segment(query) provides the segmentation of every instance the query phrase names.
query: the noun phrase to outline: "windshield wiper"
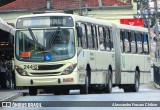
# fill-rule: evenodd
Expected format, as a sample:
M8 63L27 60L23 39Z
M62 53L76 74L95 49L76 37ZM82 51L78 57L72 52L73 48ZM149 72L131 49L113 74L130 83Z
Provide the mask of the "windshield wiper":
M38 43L35 36L34 35L31 29L32 28L28 28L30 34L35 43L38 44Z
M60 35L60 29L62 28L58 27L55 32L51 35L51 38L50 43L53 44L58 35L59 33Z
M40 46L44 51L45 51L45 50L44 46L40 45L36 39L36 38L33 33L31 28L28 28L30 34L32 38L36 45Z
M58 55L58 53L56 51L52 50L48 50L44 51L36 52L37 53L52 53L56 55Z

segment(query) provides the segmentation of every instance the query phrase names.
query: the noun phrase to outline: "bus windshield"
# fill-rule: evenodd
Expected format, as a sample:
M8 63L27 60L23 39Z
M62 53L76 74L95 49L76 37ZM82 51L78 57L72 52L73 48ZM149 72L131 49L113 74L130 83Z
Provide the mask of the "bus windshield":
M28 30L17 30L16 35L16 57L18 60L25 61L37 61L41 62L46 61L56 61L65 60L73 57L75 53L75 49L74 34L73 29L69 28L63 28L57 27L59 28L45 29L33 29L29 28Z

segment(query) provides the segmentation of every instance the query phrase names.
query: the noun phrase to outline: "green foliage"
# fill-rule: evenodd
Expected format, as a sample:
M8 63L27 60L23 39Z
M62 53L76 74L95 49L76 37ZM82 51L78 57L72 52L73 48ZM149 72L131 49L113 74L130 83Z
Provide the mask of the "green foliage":
M14 1L17 1L15 0L0 0L0 6L2 6Z

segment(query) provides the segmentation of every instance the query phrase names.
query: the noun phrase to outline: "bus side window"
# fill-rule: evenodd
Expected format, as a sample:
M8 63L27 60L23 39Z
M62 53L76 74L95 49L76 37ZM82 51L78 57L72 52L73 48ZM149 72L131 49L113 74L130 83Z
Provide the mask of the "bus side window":
M129 32L125 32L124 39L125 52L127 53L130 52L130 48L129 39Z
M136 37L137 49L138 54L141 54L143 52L142 49L142 34L140 33L136 33Z
M131 32L131 53L134 53L132 54L136 53L136 43L135 40L136 42L135 37L135 33L133 32Z
M145 34L143 34L143 47L144 53L149 53L149 45L148 40L148 36L145 32Z
M82 37L78 36L78 29L76 28L77 29L76 32L77 30L77 35L78 47L82 47ZM81 23L76 23L77 26L81 25L79 24Z
M109 51L111 50L111 44L110 35L110 31L107 27L105 31L106 35L105 33L106 37L106 50Z
M105 46L104 37L104 31L103 27L99 27L99 38L100 46L99 44L100 50L105 50Z
M124 31L120 31L120 36L121 48L121 52L124 52L125 47L124 46Z
M93 30L94 42L94 47L97 51L98 47L98 41L97 34L97 30L96 26L93 26Z
M87 48L87 39L86 32L86 28L85 24L81 24L82 28L82 46L83 48Z
M93 40L92 29L91 25L87 25L87 33L88 43L88 47L89 49L93 49L93 42L94 44Z
M111 51L114 51L113 38L112 33L112 29L109 29L110 41L110 45Z

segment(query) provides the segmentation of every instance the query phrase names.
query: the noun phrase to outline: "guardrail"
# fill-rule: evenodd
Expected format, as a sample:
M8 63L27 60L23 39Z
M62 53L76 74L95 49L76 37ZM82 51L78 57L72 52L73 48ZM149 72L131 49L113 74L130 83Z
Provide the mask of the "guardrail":
M158 84L159 86L160 84L160 67L158 67L154 65L153 66L153 70L154 78L154 82Z

